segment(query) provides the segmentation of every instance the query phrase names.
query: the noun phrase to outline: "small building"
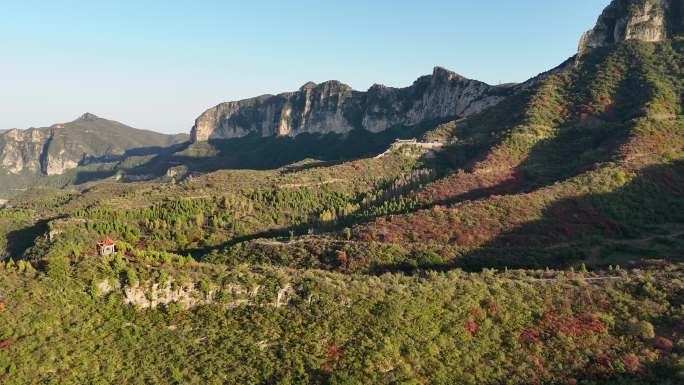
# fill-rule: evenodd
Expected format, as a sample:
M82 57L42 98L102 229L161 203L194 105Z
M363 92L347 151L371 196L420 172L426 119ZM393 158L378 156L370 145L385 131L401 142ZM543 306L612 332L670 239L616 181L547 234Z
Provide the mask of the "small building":
M394 143L399 144L413 144L417 143L417 139L416 138L413 138L409 139L395 139Z
M108 238L104 240L97 243L97 247L98 253L101 256L107 256L112 254L116 251L115 248L115 242L111 239Z

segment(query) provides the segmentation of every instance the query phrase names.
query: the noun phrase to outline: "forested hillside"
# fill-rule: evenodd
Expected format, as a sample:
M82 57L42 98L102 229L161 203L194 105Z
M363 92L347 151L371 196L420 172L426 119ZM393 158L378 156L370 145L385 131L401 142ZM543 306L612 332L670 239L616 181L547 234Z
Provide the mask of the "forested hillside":
M509 89L499 103L466 118L395 127L381 133L357 132L327 136L302 134L295 138L246 137L197 143L162 155L122 157L108 180L86 179L68 188L36 187L10 199L0 216L0 324L0 382L10 384L302 384L680 384L684 382L684 41L678 32L680 8L675 1L615 1L583 41L580 54L558 68ZM401 137L442 145L434 148L396 144L384 156L376 157ZM624 10L630 17L653 16L639 29L620 19ZM624 41L608 42L607 28L626 28ZM628 37L655 30L668 34L656 41ZM98 249L98 242L113 240L116 251L110 256ZM139 181L125 175L149 175Z

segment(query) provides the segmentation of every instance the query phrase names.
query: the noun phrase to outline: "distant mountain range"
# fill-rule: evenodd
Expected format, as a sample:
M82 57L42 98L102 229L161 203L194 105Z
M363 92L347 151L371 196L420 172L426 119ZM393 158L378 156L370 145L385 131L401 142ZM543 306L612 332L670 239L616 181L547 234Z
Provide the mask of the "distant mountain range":
M30 173L38 173L44 175L58 175L78 166L90 163L112 161L132 153L140 154L157 152L161 149L181 142L187 139L187 135L167 135L151 131L133 128L118 122L101 118L89 113L85 113L74 121L41 128L30 128L25 130L13 129L5 131L0 137L0 166L11 174Z
M512 93L512 86L491 86L481 82L464 78L441 67L436 67L431 75L423 76L407 88L393 88L375 84L366 92L359 92L338 81L330 81L320 84L308 83L295 92L263 96L236 102L223 103L206 111L197 120L189 135L166 135L134 128L87 113L72 122L24 130L12 129L0 134L0 171L12 187L20 190L35 182L37 177L61 175L80 166L119 161L131 156L167 154L155 160L148 166L122 170L125 174L145 174L130 177L137 180L164 175L167 169L180 163L189 163L192 168L203 170L231 167L238 168L260 168L277 166L309 157L324 159L343 159L381 152L398 136L424 132L424 128L409 130L405 128L472 115L496 104ZM292 142L273 139L261 141L252 137L291 138L301 134L315 135ZM177 156L168 156L189 139L196 146ZM207 149L200 144L208 140L225 150Z
M133 155L150 155L172 150L174 145L187 141L188 135L167 135L151 131L133 128L116 121L100 118L88 112L73 121L40 128L18 129L5 130L0 135L0 179L3 183L0 187L0 195L11 195L11 191L21 191L42 177L61 175L68 171L79 167L93 164L114 162Z

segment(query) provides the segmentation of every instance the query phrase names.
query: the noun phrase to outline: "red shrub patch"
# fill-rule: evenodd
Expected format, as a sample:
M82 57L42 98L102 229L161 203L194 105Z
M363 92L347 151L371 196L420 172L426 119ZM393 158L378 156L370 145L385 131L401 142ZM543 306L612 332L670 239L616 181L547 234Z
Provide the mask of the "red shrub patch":
M389 243L393 243L397 242L398 238L396 234L394 233L389 232L382 234L382 240L385 242Z
M636 355L632 354L625 356L622 360L624 366L626 371L632 373L638 372L642 369L642 365L640 360Z
M368 257L365 256L357 259L352 259L350 263L351 265L355 265L364 266L368 265L370 262Z
M602 354L594 358L595 362L592 372L596 374L607 374L613 371L611 363L611 360L609 356L605 354Z
M591 313L586 312L578 315L568 316L559 316L552 313L545 314L540 323L540 327L544 330L551 332L556 332L575 337L602 333L607 333L607 328L603 322L597 317Z
M364 232L358 236L361 241L370 242L374 240L371 234Z
M519 337L519 341L523 343L537 343L541 341L541 333L539 330L531 329L526 329L521 332L521 333Z
M320 370L325 373L331 373L332 371L341 367L340 360L344 358L345 354L341 347L336 345L334 345L327 348L326 353L326 362L321 366Z
M11 346L16 342L16 339L12 338L10 338L0 341L0 350L4 350L9 348Z
M327 359L330 360L336 360L344 357L345 353L341 348L342 347L335 345L328 347L326 354L327 354Z
M344 266L346 266L348 262L348 256L346 252L344 251L337 251L336 254L336 259L339 265Z
M654 340L654 346L658 349L668 352L671 352L673 348L673 342L670 340L664 337L656 337Z
M474 322L466 322L465 327L470 334L474 334L477 330L478 328L478 324Z

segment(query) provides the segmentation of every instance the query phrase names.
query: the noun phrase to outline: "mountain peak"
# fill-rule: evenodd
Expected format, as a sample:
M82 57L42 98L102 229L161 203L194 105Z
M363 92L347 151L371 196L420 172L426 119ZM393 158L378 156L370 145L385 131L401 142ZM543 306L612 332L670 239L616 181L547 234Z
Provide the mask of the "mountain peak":
M308 90L315 88L317 85L317 84L311 81L308 82L301 86L299 90L301 91Z
M440 66L435 66L433 69L433 75L455 75L455 72L452 71Z
M84 121L100 119L99 117L94 114L87 112L83 114L75 121Z
M667 39L669 34L680 31L684 23L682 16L682 5L680 0L613 0L604 10L598 19L594 28L584 33L580 40L578 51L580 55L591 49L613 45L625 41L633 40L649 42L658 42Z

